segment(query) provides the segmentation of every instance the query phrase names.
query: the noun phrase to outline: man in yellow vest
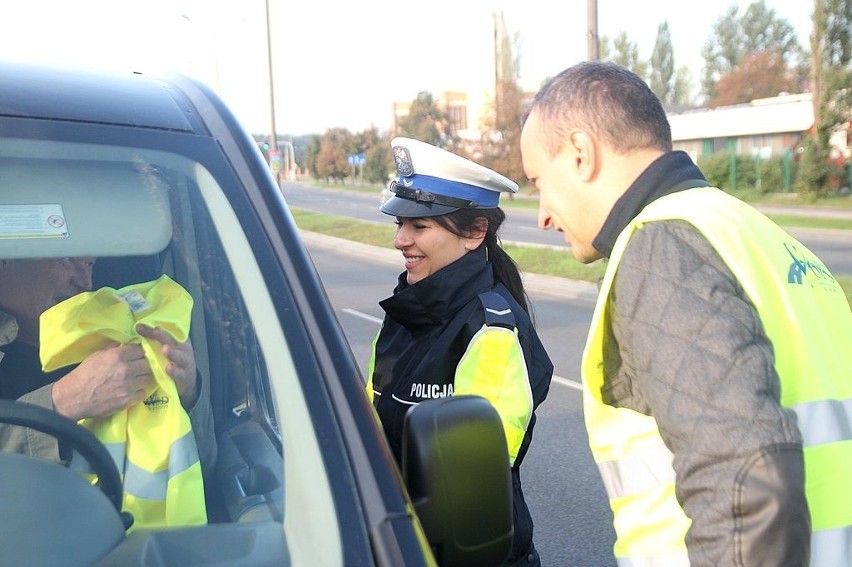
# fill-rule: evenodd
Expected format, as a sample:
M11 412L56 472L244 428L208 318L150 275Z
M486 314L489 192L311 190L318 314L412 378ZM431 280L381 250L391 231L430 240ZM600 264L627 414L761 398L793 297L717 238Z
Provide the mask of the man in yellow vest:
M583 357L584 413L592 451L609 496L617 539L613 551L619 565L852 566L852 422L852 313L842 289L825 265L809 250L753 208L709 185L687 154L672 150L671 130L661 104L640 77L612 63L583 62L561 72L538 91L522 131L521 148L526 175L540 191L539 227L561 230L575 257L583 263L609 258Z
M107 417L141 402L153 379L152 370L140 344L112 345L91 354L74 367L64 367L51 372L42 372L39 357L39 318L44 311L73 296L91 289L94 257L28 260L0 260L0 398L15 399L46 407L74 420ZM216 453L212 413L205 383L197 377L194 353L190 342L176 342L162 329L138 325L135 330L142 336L160 345L162 354L168 362L166 372L174 381L180 401L189 416L202 468L206 473L212 468ZM18 452L57 461L68 459L52 436L19 427L0 424L0 450Z

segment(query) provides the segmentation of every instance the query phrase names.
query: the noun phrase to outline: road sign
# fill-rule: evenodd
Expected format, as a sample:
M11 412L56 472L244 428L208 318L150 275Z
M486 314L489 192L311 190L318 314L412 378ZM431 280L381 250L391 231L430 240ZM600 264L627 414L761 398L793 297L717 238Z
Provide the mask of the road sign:
M366 162L366 158L364 154L348 154L348 164L351 166L363 166Z
M273 172L277 174L281 171L282 167L282 153L280 149L269 149L269 160L270 166Z

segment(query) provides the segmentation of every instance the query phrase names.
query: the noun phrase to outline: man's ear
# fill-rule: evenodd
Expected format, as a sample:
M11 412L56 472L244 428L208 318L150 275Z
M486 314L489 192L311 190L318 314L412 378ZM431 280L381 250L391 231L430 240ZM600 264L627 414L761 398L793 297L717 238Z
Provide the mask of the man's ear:
M598 149L595 140L586 132L579 130L575 130L568 137L567 144L571 150L572 154L572 165L580 179L587 182L593 179L598 166Z

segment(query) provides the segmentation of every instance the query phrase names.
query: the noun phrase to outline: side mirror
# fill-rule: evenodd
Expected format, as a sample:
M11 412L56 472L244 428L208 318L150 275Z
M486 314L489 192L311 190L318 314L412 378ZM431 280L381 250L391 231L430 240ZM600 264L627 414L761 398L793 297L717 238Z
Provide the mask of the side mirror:
M501 564L510 553L513 536L512 511L512 486L507 444L499 415L487 400L478 396L459 396L424 401L411 408L406 415L403 432L402 473L412 502L439 564L444 567Z

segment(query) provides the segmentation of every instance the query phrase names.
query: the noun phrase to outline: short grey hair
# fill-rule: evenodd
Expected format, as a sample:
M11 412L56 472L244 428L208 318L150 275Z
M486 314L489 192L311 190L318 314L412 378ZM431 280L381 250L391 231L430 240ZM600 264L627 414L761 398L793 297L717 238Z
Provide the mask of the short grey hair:
M578 129L588 132L611 147L616 153L625 153L637 149L651 148L666 152L672 149L671 129L661 102L639 76L623 67L610 62L586 61L566 69L548 81L537 93L530 107L529 114L535 113L541 119L545 148L551 158L561 150L570 131Z

